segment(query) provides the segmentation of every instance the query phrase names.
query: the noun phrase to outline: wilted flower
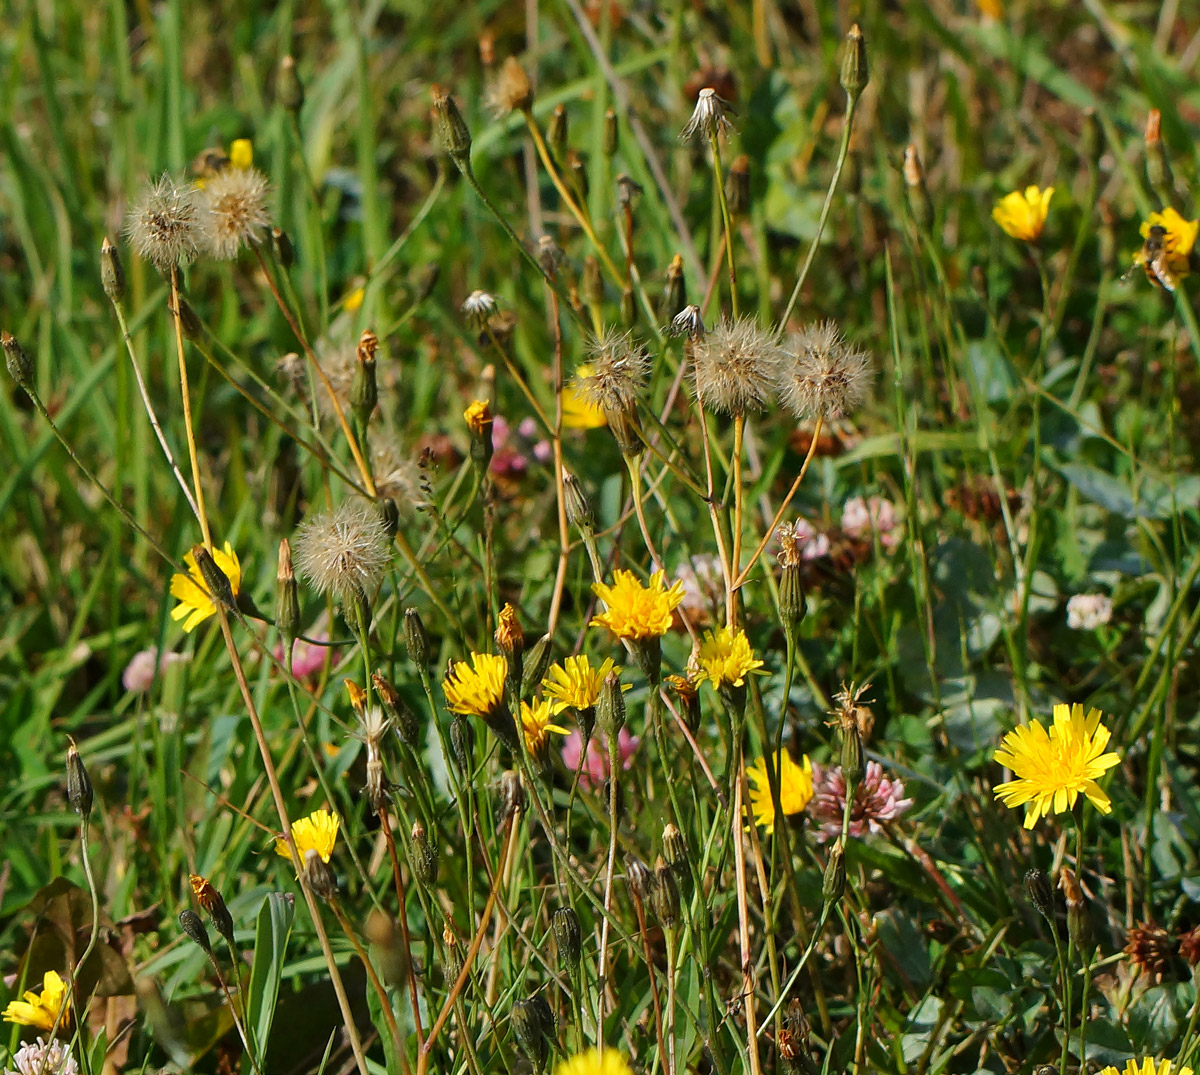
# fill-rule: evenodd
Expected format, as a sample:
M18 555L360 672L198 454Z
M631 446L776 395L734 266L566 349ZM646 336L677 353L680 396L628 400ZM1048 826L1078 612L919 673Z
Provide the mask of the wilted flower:
M687 142L700 135L706 138L714 138L720 135L727 135L734 128L725 113L735 113L731 105L720 97L713 88L705 88L700 90L692 116L679 135L680 141Z
M40 1035L34 1042L23 1044L12 1057L13 1068L5 1070L5 1075L78 1075L79 1069L68 1045L57 1040L46 1043Z
M521 63L510 55L501 66L499 71L487 94L488 105L498 117L504 117L515 111L525 111L530 107L533 97L532 85L528 76Z
M879 762L872 760L867 762L863 779L857 783L850 813L849 835L856 837L883 831L881 823L897 819L913 805L913 799L904 797L903 781L886 776ZM814 795L808 811L818 826L817 841L824 842L841 837L846 799L846 782L840 766L828 767L817 765L813 769Z
M156 673L164 676L168 668L174 664L190 660L192 655L168 650L160 652L155 646L140 651L131 658L122 673L122 684L126 691L133 693L139 693L150 689Z
M70 998L66 984L55 970L47 970L43 977L43 988L40 994L32 990L25 991L21 1000L10 1001L1 1015L5 1021L50 1031L58 1020L60 1010L64 1013L60 1023L69 1022Z
M861 404L865 398L873 377L869 356L846 341L834 321L826 321L810 325L789 337L786 349L788 360L781 369L779 388L781 402L799 419L810 415L828 420L840 418Z
M161 273L168 274L174 266L185 265L198 254L202 238L202 223L196 188L187 184L179 184L165 174L150 185L132 207L126 217L125 232L137 256L152 263Z
M771 765L779 767L779 778L780 807L786 817L804 810L813 797L813 771L811 761L807 755L803 756L801 765L797 765L787 750L775 754ZM760 757L745 770L751 785L749 806L756 825L765 827L768 834L773 833L776 819L774 803L770 789L770 778L765 757Z
M589 740L580 777L580 785L586 788L600 788L609 777L610 769L607 738L602 731L598 731ZM580 731L574 730L567 736L562 749L562 761L567 770L573 772L579 768L583 737ZM640 745L640 738L629 733L625 728L621 728L617 737L619 759L622 770L628 770L632 765L634 755Z
M895 505L889 499L873 496L866 500L861 497L849 498L843 507L841 528L850 538L869 539L872 531L878 532L881 546L893 549L900 541L903 534L903 524L897 519Z
M268 183L266 177L254 167L227 167L206 182L200 194L202 231L204 248L215 258L225 260L234 259L243 246L255 246L263 241L271 224L271 216L267 205Z
M1055 189L1052 185L1044 190L1032 184L1023 191L1012 191L997 202L992 211L992 218L1009 236L1029 242L1035 242L1041 237L1047 217L1049 203Z
M703 404L711 409L734 416L765 409L773 397L784 356L774 329L760 329L754 317L745 317L734 322L723 318L711 331L695 340L693 353L696 391Z
M1169 933L1164 929L1152 923L1143 922L1129 932L1127 943L1123 951L1142 973L1159 983L1169 970L1175 957L1175 948Z
M347 499L334 509L318 514L298 528L292 541L294 562L300 573L319 594L333 593L342 601L370 592L378 582L389 562L389 540L384 523L373 505L359 499Z
M1113 610L1112 600L1105 594L1075 594L1067 602L1067 622L1069 628L1077 630L1093 630L1110 622Z
M702 313L698 305L688 305L672 318L667 330L671 336L686 336L694 339L704 336L706 332Z
M215 613L215 608L193 553L189 551L184 558L189 574L176 573L171 577L170 594L180 602L171 612L171 618L176 621L184 620L183 631L189 633L202 622ZM239 595L242 576L240 562L228 540L222 549L213 548L211 554L216 565L227 578L234 596Z

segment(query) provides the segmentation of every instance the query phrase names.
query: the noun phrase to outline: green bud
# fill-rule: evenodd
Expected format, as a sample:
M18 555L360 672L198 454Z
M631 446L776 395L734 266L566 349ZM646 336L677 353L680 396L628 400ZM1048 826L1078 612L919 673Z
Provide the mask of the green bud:
M565 105L560 103L555 108L548 126L546 139L554 153L555 158L560 164L564 163L568 146L568 118Z
M555 1022L552 1010L545 998L539 995L525 1000L518 1001L513 1005L511 1017L515 1037L522 1052L537 1075L544 1071L550 1055L551 1038L555 1033Z
M524 656L521 689L522 696L531 696L545 677L551 663L553 654L550 636L546 634L538 639L533 646L527 649Z
M187 936L207 954L211 955L212 951L210 939L199 915L190 909L186 909L179 914L178 919L181 927Z
M26 390L29 394L33 395L34 366L32 361L16 339L6 331L2 331L0 335L0 346L4 351L8 372L18 386Z
M610 671L601 686L596 712L597 721L611 744L617 744L620 730L624 727L626 719L626 711L623 693L618 675Z
M405 609L404 620L404 633L406 649L410 660L419 669L423 670L428 668L430 661L430 648L428 636L418 611L415 607L409 607Z
M847 46L843 58L840 76L841 84L851 102L855 102L868 82L869 74L866 45L860 27L855 22L847 35Z
M579 965L582 951L582 928L577 914L570 906L561 906L554 911L551 921L559 967L565 971Z
M844 893L846 882L846 873L842 840L840 836L831 847L823 877L822 896L825 904L834 904L840 901Z
M602 150L606 157L610 158L616 153L619 143L619 126L615 111L610 108L605 113L604 121Z
M300 614L297 583L294 574L289 543L286 538L280 541L278 558L276 608L276 625L285 641L289 646L300 634Z
M123 268L117 247L106 236L103 240L101 251L101 283L105 294L114 304L122 302L126 293L126 283Z
M565 509L568 520L581 534L588 535L595 532L595 519L593 511L579 480L572 472L563 471Z
M1034 868L1027 871L1024 877L1024 885L1027 897L1039 913L1049 921L1053 921L1054 911L1054 899L1053 890L1048 876L1042 869Z
M287 55L280 60L276 82L276 95L279 102L285 109L294 114L298 113L303 104L304 96L304 90L296 72L296 65L294 57Z
M431 840L424 825L418 820L412 825L411 836L414 853L413 871L419 882L427 888L431 887L436 883L438 872L438 848L436 843Z
M471 134L456 104L449 93L439 87L432 87L432 95L435 133L443 149L460 168L469 167L469 160L471 145Z
M664 929L672 929L679 923L680 907L680 894L675 873L660 856L654 870L652 886L650 892L650 903L656 917Z
M68 736L69 746L66 757L67 793L68 800L77 814L86 821L92 809L93 801L93 790L91 782L74 740Z
M235 608L235 597L229 580L206 547L200 543L191 548L193 558L209 596L216 603L228 609Z

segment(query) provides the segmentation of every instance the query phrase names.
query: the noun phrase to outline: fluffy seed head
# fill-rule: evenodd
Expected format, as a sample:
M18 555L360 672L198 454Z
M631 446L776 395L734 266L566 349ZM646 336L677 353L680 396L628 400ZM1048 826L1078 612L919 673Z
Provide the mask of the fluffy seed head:
M293 540L294 563L308 583L320 594L331 592L342 600L366 593L374 587L389 562L387 533L379 514L372 505L360 500L346 500L331 512L323 512L300 526Z
M203 237L202 216L195 187L178 183L165 173L149 185L127 213L124 231L138 257L150 262L165 275L174 267L186 264L199 253Z
M734 321L723 319L706 335L695 340L694 351L696 391L703 404L714 410L734 416L743 415L749 410L762 411L771 402L783 355L776 334L771 330L760 329L752 316Z
M271 224L271 216L267 204L269 186L266 177L254 167L245 168L227 167L206 182L201 195L204 248L215 258L226 261L235 258L242 247L256 245L265 239Z
M529 77L522 65L511 55L503 63L488 93L488 104L498 117L506 116L515 111L526 111L532 105L533 91Z
M724 100L711 88L705 88L700 90L692 116L681 132L679 137L681 142L690 142L698 136L708 139L714 139L722 134L727 137L733 126L727 117L727 113L736 112L728 102Z
M844 340L836 322L826 321L808 326L790 337L786 348L788 363L780 378L779 389L781 401L798 418L809 416L828 420L840 418L861 404L874 378L869 356Z
M628 411L635 407L649 370L649 360L644 350L633 342L632 332L620 332L605 328L600 335L592 338L588 348L587 372L578 371L574 383L575 390L590 405L609 411Z

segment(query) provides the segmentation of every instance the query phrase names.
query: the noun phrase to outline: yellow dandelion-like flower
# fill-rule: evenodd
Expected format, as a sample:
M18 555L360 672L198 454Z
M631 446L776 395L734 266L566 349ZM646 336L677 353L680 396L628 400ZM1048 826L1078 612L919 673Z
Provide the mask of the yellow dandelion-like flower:
M1006 734L1001 748L996 751L994 760L1011 769L1018 778L994 787L995 797L1012 809L1029 803L1024 828L1032 829L1040 818L1072 808L1081 792L1102 814L1111 812L1111 801L1095 780L1122 760L1116 752L1104 752L1110 737L1109 729L1101 724L1102 713L1093 707L1085 717L1082 705L1059 704L1054 707L1053 722L1048 732L1037 719Z
M554 1067L554 1075L633 1075L627 1060L619 1051L610 1047L605 1049L603 1053L594 1047L561 1061Z
M1148 219L1141 224L1140 233L1143 239L1149 238L1151 227L1161 227L1165 233L1162 239L1162 248L1166 255L1168 267L1175 276L1187 275L1189 268L1189 259L1200 231L1200 219L1188 221L1175 209L1169 207L1159 212L1151 213ZM1144 248L1134 261L1142 265L1146 259Z
M759 671L764 663L756 658L743 629L732 631L728 626L706 632L694 660L694 679L698 682L708 681L715 688L727 685L738 687L743 686L748 675Z
M811 762L806 754L802 759L802 764L798 765L787 751L781 751L774 756L773 766L780 765L780 805L784 816L800 813L814 796L813 776ZM750 791L750 806L756 825L763 826L768 834L773 833L775 821L775 810L771 794L766 758L760 757L745 771L753 786Z
M1045 225L1050 200L1055 188L1051 186L1043 189L1032 184L1023 191L1013 191L998 200L992 211L993 219L1009 236L1029 242L1036 242L1041 236Z
M562 406L563 410L562 425L566 428L588 429L601 427L608 424L603 408L595 405L572 384L564 385L562 396ZM593 376L594 371L591 365L586 363L578 367L576 372L578 377L585 380Z
M188 634L203 621L214 614L215 608L204 585L202 576L190 550L184 558L189 574L176 573L171 577L170 592L180 603L170 612L173 620L184 620L183 631ZM213 560L229 580L232 591L235 596L239 595L242 576L240 563L230 543L225 542L223 549L212 548Z
M350 312L356 312L362 307L365 296L365 287L360 286L353 289L346 294L342 301L343 310Z
M548 745L550 733L569 735L568 729L552 723L554 713L550 699L540 699L532 706L522 700L520 707L521 723L527 748L532 757L540 758Z
M660 637L670 629L673 611L681 604L685 595L682 582L676 581L669 589L665 585L665 572L660 570L653 573L647 585L643 586L632 572L619 569L614 571L614 584L595 583L592 590L607 604L607 610L591 619L590 625L606 627L619 638L636 640Z
M1 1015L4 1020L16 1024L34 1027L47 1031L53 1029L61 1008L64 1014L61 1023L67 1023L69 1016L70 1001L66 984L56 971L49 970L44 973L42 993L28 990L23 994L23 999L9 1002Z
M299 858L303 862L307 854L311 850L316 852L324 863L328 863L332 854L340 824L340 818L337 813L322 809L292 823L291 832ZM276 853L285 858L291 858L286 840L278 837L275 842Z
M253 148L252 141L247 138L234 139L230 145L228 156L229 160L229 167L245 171L253 166Z
M1186 1067L1175 1068L1172 1061L1166 1060L1157 1061L1150 1058L1144 1058L1140 1060L1129 1059L1122 1070L1110 1065L1102 1069L1099 1075L1193 1075L1193 1069Z
M490 429L493 420L488 401L474 400L462 414L469 431L476 436L482 436Z
M611 658L607 658L597 667L593 667L587 655L565 657L563 662L551 666L542 682L543 691L551 701L553 714L557 715L567 709L582 710L594 708L597 704L602 686L609 674L621 675L621 668L615 665ZM628 690L631 685L623 683L622 690Z
M503 656L487 654L471 653L470 667L466 661L455 661L442 684L448 708L455 713L486 718L503 704L507 661Z

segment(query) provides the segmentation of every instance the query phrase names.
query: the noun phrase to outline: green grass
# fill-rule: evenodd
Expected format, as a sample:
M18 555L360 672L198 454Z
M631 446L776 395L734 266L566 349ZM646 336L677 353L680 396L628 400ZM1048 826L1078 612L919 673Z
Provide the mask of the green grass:
M69 979L94 927L77 818L65 797L64 758L72 735L97 791L88 837L103 930L74 987L91 1018L64 1030L82 1070L185 1070L523 1072L541 1056L517 1031L525 999L543 996L558 1019L547 1067L602 1040L640 1072L1017 1072L1153 1057L1195 1062L1197 993L1178 940L1200 924L1196 647L1200 342L1189 277L1171 297L1133 270L1142 219L1169 201L1189 221L1196 212L1199 21L1187 4L1013 3L995 20L967 1L857 8L871 68L835 188L847 100L838 80L848 23L831 4L302 4L215 8L165 3L16 5L0 46L0 322L33 360L36 393L63 439L129 516L112 508L11 378L0 396L0 961L12 999L52 968ZM677 141L700 88L712 85L737 109L721 164L748 157L752 199L733 223L739 310L776 324L812 251L789 328L830 317L874 364L872 393L825 435L784 520L807 519L831 547L801 566L808 611L792 639L780 616L780 573L772 544L740 590L741 622L763 669L746 694L701 687L694 749L631 656L597 626L592 557L575 525L556 602L560 541L554 458L514 369L553 420L557 353L568 383L598 325L629 327L650 357L638 483L653 565L622 456L607 429L565 429L561 453L594 509L599 571L679 572L732 542L734 423L707 414L716 504L704 503L705 448L682 341L666 336L659 302L674 255L710 329L732 303L709 151ZM102 239L119 241L132 346L169 445L191 482L168 282L127 247L123 218L149 178L187 175L199 153L249 137L295 263L197 260L181 279L208 342L185 344L198 456L215 544L233 544L255 612L211 618L186 637L171 616L170 577L202 534L151 430L99 267ZM402 467L398 530L364 647L335 605L300 583L301 625L341 638L331 665L295 683L274 657L278 542L364 484L340 426L279 373L280 359L303 350L293 319L324 361L376 331L379 397L365 453L384 442ZM576 787L555 746L536 775L478 719L467 769L458 766L441 681L449 662L494 649L495 620L505 601L516 607L529 647L550 628L554 660L579 652L622 664L628 729L641 741L611 800L608 786ZM843 752L829 712L842 685L867 683L874 723L865 748L915 803L880 832L846 840L844 896L822 898L829 853L810 806L771 836L731 817L738 775L777 742L830 768ZM1101 708L1122 762L1103 779L1112 813L1084 805L1028 830L993 798L1001 736L1064 701ZM341 1001L300 883L272 846L282 827L252 723L259 719L288 817L338 810L337 904L315 903L345 993ZM746 423L743 565L802 466L811 428L776 405ZM388 678L420 724L415 742L384 741L404 914L384 833L365 795L366 755L343 679ZM489 112L487 50L520 59L537 84L531 114L542 132L561 103L588 188L559 162L598 247L563 203L521 116ZM195 902L187 875L209 877L233 914L237 964L212 928L213 951L248 1028L246 1051L212 965L176 921ZM1080 875L1097 948L1088 962L1071 939L1061 894L1052 930L1022 889L1027 869ZM661 888L640 901L626 879L663 853L665 824L678 825L689 853L679 923L664 929ZM1007 237L990 218L996 198L1032 183L1057 189L1037 247ZM450 90L472 134L472 186L433 137L430 87ZM488 478L475 466L463 410L485 398L511 431ZM852 497L886 497L898 510L897 542L841 526ZM1121 952L1140 922L1164 927L1172 954L1156 979ZM121 682L133 655L151 646L188 655L139 693ZM1084 592L1112 597L1112 621L1089 631L1068 628L1066 600ZM550 918L567 904L583 924L579 969L561 963ZM1143 131L1157 108L1173 186L1148 176ZM663 675L685 673L693 641L678 619L662 641ZM460 311L472 290L494 293L505 321L482 333ZM406 650L404 611L413 606L429 631L430 663L418 670ZM419 820L440 851L436 880L421 880L411 825ZM692 618L698 633L727 619L722 579ZM503 809L504 771L523 773L526 803L510 827ZM562 248L552 292L533 265L542 233ZM304 92L299 109L281 99L280 61L291 54ZM910 142L923 162L929 217L903 169ZM399 1049L356 946L362 943L395 1016ZM459 990L456 969L478 930L481 949ZM603 295L588 290L587 257L599 257ZM363 1060L345 1034L343 1003L354 1013ZM607 110L619 120L616 151L604 151ZM641 188L626 218L617 177ZM625 228L632 225L632 287L626 291ZM447 1015L426 1056L418 1040ZM35 1036L12 1026L0 1048ZM611 990L598 989L602 946Z

